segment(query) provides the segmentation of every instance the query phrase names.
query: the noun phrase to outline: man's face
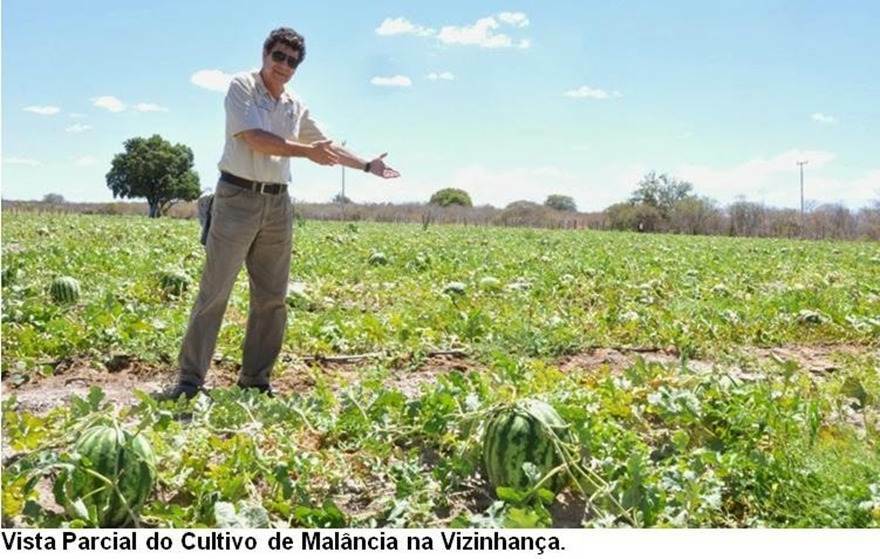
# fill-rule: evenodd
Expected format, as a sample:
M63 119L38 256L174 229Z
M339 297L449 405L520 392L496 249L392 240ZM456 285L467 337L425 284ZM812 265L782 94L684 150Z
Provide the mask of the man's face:
M296 61L300 61L300 52L282 43L276 42L263 57L263 72L264 79L269 80L275 84L282 86L290 80L295 72L295 69L290 67L288 57L293 57ZM280 58L280 55L274 54L279 52L285 55L280 61L276 61L274 57Z

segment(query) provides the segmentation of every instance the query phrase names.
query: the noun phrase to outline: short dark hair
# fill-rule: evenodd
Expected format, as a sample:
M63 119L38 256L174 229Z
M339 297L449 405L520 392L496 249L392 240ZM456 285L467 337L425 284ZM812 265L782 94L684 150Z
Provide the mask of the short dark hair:
M264 54L268 54L276 43L281 43L298 52L299 52L299 62L302 62L306 53L304 37L289 27L280 27L271 31L269 35L263 44Z

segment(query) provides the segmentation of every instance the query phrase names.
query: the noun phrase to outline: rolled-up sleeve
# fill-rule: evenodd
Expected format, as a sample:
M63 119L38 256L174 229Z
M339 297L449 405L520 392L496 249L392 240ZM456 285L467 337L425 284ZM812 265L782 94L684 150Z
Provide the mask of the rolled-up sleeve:
M233 137L246 130L257 129L261 128L252 92L245 82L240 78L236 78L231 81L225 100L225 107L228 133Z
M298 139L299 143L311 143L328 139L327 137L321 129L319 124L311 115L309 110L305 109L302 114L300 121Z

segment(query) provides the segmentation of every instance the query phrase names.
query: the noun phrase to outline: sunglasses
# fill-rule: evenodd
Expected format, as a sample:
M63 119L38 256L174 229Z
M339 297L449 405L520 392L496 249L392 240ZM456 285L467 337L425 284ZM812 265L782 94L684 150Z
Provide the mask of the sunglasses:
M274 51L271 53L271 57L274 62L282 62L286 61L286 64L292 69L296 69L300 61L299 61L298 57L290 56L280 51Z

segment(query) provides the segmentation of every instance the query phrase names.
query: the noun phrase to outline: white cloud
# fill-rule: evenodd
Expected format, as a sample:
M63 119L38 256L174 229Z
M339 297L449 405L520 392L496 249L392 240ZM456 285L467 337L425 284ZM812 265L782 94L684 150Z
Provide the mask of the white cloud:
M565 91L563 95L572 98L588 98L592 99L603 100L622 97L621 92L615 91L610 93L603 90L583 85L577 89Z
M484 48L513 48L528 49L532 43L527 39L523 39L515 43L511 37L503 33L497 31L503 24L517 28L523 28L529 25L528 17L523 12L502 12L494 16L490 16L479 19L472 25L458 26L449 25L441 27L439 34L434 29L415 24L403 17L393 18L386 18L379 27L374 30L377 34L385 36L407 34L422 36L434 36L441 42L445 44L474 45Z
M97 159L92 156L83 156L75 159L74 164L80 167L91 166L97 163Z
M379 76L373 77L370 81L371 84L379 86L398 87L409 87L413 84L409 77L401 75L394 75L396 76L386 77Z
M30 112L41 115L46 116L50 116L58 113L61 109L55 106L29 106L24 108L24 111Z
M199 70L191 76L190 81L195 85L212 91L216 91L225 93L228 89L233 75L217 70Z
M502 12L498 14L499 19L503 22L520 28L528 26L530 22L525 13L519 12Z
M95 107L103 108L112 112L120 112L124 111L126 107L124 103L118 99L112 96L102 96L91 99Z
M168 112L170 109L151 103L139 103L134 106L134 110L141 112Z
M693 183L696 194L711 198L723 206L731 203L741 196L750 201L781 208L798 208L800 203L799 172L795 162L806 160L804 187L806 200L813 200L819 203L842 203L854 209L870 206L880 195L880 168L869 169L852 178L834 178L835 169L831 164L837 159L834 153L816 150L791 149L774 155L759 157L723 166L691 164L665 165L661 162L640 161L622 166L612 165L597 169L587 179L602 187L589 191L589 198L584 204L578 203L579 208L602 209L614 203L625 201L637 187L639 181L650 171L664 172L668 170L668 175Z
M521 167L517 168L491 169L481 165L473 165L456 170L449 181L443 183L467 190L476 205L491 204L497 207L503 207L512 202L520 200L528 200L541 204L549 194L561 194L570 195L577 199L582 192L589 191L577 177L555 166ZM577 205L581 206L583 201L579 200Z
M77 123L65 128L65 131L69 133L81 133L88 130L92 130L92 126Z
M811 115L812 120L825 124L836 124L837 120L835 117L821 113L816 112Z
M804 191L805 200L812 200L820 203L842 203L847 206L854 209L872 206L880 195L880 169L869 169L859 176L848 179L840 179L827 176L821 172L811 172L809 164L805 166ZM788 182L788 188L775 198L784 198L784 202L776 203L780 205L784 204L790 207L799 207L799 178L796 170Z
M438 36L439 40L446 44L475 45L485 48L507 48L513 45L512 39L508 35L494 31L501 26L493 16L478 19L473 25L460 27L454 26L446 26L442 27Z
M769 205L793 207L799 203L799 187L797 161L809 161L806 167L807 183L816 180L809 175L821 170L836 158L836 154L827 151L791 149L774 156L756 158L728 167L717 167L689 164L682 165L671 173L679 178L693 183L697 192L711 197L723 203L728 203L740 195L754 201L763 201Z
M3 163L6 164L16 165L35 166L40 166L42 163L34 159L11 156L9 157L3 157Z
M456 79L453 73L447 71L445 72L439 72L441 73L432 72L427 75L427 79L434 81L439 80L448 80L450 81Z
M410 34L420 36L429 36L434 34L436 30L415 24L402 17L396 18L386 18L379 27L374 30L379 36L387 36L405 34Z

